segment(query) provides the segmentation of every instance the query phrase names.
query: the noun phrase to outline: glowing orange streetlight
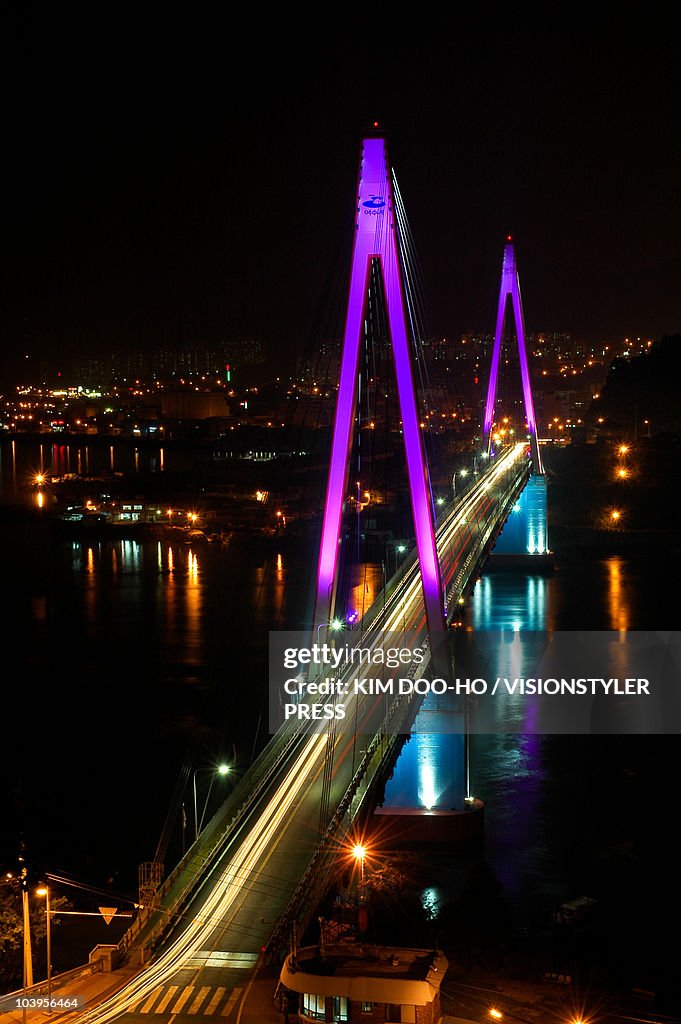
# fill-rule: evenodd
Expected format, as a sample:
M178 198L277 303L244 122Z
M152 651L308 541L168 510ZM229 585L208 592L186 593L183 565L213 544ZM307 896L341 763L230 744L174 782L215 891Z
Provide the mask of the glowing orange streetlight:
M360 863L361 873L361 880L363 885L364 879L364 867L366 855L366 847L362 844L356 844L352 850L352 854L355 860Z
M503 1014L495 1007L491 1007L489 1010L489 1016L496 1020L500 1020L503 1018Z

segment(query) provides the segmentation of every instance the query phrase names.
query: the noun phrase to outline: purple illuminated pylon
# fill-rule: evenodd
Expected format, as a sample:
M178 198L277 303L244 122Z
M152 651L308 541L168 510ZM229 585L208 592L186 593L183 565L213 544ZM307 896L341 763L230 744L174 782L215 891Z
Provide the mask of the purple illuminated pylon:
M351 433L355 410L359 351L370 269L373 260L377 260L382 275L395 368L417 546L428 626L431 633L445 630L441 582L436 547L429 485L415 396L405 313L404 291L396 230L394 203L385 138L372 137L363 139L358 186L354 243L337 404L318 566L316 621L321 622L329 618L333 605L343 501L347 483Z
M540 455L526 348L525 330L518 275L513 245L510 238L505 246L494 344L483 428L483 450L488 452L493 421L499 366L501 345L507 300L511 296L518 345L525 412L530 440L533 472L540 475L544 473Z

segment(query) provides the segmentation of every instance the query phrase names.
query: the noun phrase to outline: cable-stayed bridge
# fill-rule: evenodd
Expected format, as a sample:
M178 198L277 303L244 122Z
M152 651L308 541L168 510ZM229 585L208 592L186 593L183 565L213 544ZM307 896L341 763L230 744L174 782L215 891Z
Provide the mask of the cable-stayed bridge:
M150 1015L179 1020L233 1014L252 970L264 955L276 957L287 951L292 930L301 935L338 866L338 859L356 822L370 813L378 789L390 770L418 711L418 698L410 695L392 699L359 693L350 699L351 729L308 730L296 717L284 722L205 829L138 916L120 944L119 954L141 969L124 988L78 1019L100 1024ZM483 428L485 458L469 487L437 511L433 503L414 384L410 294L399 249L400 228L385 140L378 131L363 139L357 192L355 237L336 412L320 546L313 636L333 618L337 587L341 526L355 408L359 344L370 274L380 271L395 369L416 546L363 615L343 633L343 642L369 648L387 634L404 637L427 652L418 672L450 670L448 626L464 602L512 511L516 510L515 532L508 554L543 554L547 549L544 483L531 398L515 257L510 240L505 249L494 355ZM513 305L523 378L528 435L512 444L494 445L493 432L498 353L508 297ZM466 815L469 786L463 756L454 767L457 812ZM529 481L538 491L524 509L522 496ZM357 672L351 664L344 671L348 679Z

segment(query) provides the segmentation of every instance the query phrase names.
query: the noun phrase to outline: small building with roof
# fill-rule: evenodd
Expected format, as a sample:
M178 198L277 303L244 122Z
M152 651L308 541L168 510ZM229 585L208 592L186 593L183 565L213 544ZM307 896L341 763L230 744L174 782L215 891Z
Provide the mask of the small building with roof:
M304 948L288 956L281 970L279 994L302 1024L386 1024L396 1022L403 1024L438 1024L442 1019L440 1000L440 987L448 966L448 961L440 951L392 947L345 942Z

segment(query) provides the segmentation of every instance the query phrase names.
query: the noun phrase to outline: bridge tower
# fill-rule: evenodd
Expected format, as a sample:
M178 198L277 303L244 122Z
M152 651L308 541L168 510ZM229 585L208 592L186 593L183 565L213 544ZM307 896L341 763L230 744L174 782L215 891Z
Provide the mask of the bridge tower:
M333 617L336 595L341 519L348 478L351 433L355 416L360 344L371 272L377 270L381 276L395 372L423 597L430 643L431 664L434 675L450 680L452 674L443 591L436 542L432 497L415 394L411 351L412 343L407 326L407 288L404 275L390 164L385 139L378 130L363 137L357 191L354 241L337 402L319 556L315 617L315 626ZM399 835L409 828L424 829L426 816L434 822L437 815L462 815L467 810L465 748L463 713L456 699L440 698L435 708L421 710L421 729L409 747L418 760L404 802L394 805L388 799L381 810L380 827L384 831L388 823ZM436 752L427 732L437 719L441 727L446 718L452 730L439 736Z
M518 347L525 412L530 443L533 471L534 475L544 475L537 435L537 427L528 366L525 329L518 274L512 238L508 236L504 252L496 327L483 427L483 450L489 454L491 447L491 439L504 323L509 296L511 300Z
M347 308L342 349L340 375L318 565L315 625L332 619L335 604L342 509L349 473L349 456L356 405L359 351L372 265L377 265L382 278L394 362L414 525L426 615L434 658L436 649L444 661L446 628L441 580L435 538L432 500L415 395L411 356L411 344L407 328L405 290L390 166L385 138L376 124L362 141L356 201L355 230ZM441 671L449 668L442 664Z
M489 455L492 451L492 431L503 331L508 301L510 296L516 331L526 421L529 438L532 467L532 475L510 514L500 534L490 558L490 568L505 568L530 567L541 572L552 569L553 557L549 549L547 517L547 482L541 457L528 364L525 327L516 260L512 238L508 236L504 249L499 300L494 343L483 426L483 451Z

